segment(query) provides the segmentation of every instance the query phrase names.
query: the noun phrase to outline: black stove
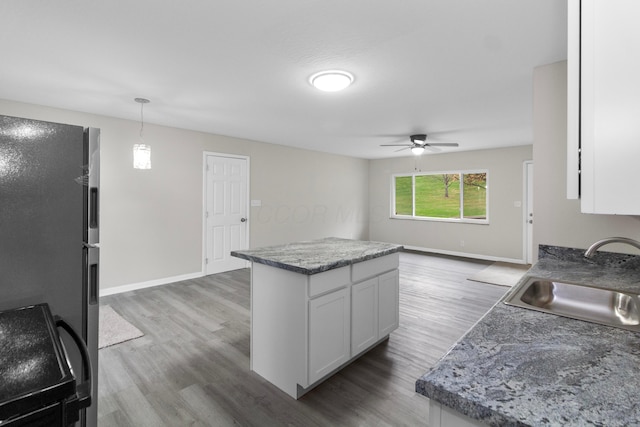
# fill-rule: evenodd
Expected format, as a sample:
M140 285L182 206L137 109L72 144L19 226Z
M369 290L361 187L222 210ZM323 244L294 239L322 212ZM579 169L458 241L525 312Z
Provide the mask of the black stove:
M0 425L13 427L22 426L70 426L79 419L79 411L91 404L90 367L86 366L84 370L88 375L87 381L77 385L58 332L58 328L62 328L70 334L76 343L80 346L84 364L89 365L89 360L84 343L64 320L58 317L53 317L46 303L0 312Z

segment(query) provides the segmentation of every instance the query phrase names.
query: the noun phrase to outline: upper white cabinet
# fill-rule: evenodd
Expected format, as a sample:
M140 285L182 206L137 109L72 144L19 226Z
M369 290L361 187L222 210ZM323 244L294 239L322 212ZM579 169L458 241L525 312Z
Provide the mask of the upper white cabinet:
M580 149L580 33L580 0L568 0L568 29L567 38L568 42L567 55L567 199L578 199L580 196L580 161L579 157Z
M578 185L576 181L578 153L580 153L580 174L579 187L582 213L590 213L635 215L640 214L640 193L636 176L636 169L640 160L640 57L637 53L640 48L640 25L636 22L640 12L640 0L569 0L568 101L568 194L570 198L576 196Z

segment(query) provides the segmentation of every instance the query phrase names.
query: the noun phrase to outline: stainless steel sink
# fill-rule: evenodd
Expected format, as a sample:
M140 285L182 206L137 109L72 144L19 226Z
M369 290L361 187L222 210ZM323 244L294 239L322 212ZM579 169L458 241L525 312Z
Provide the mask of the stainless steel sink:
M576 319L634 331L640 331L640 301L637 294L587 286L578 284L532 277L515 289L505 301L506 304L517 306Z

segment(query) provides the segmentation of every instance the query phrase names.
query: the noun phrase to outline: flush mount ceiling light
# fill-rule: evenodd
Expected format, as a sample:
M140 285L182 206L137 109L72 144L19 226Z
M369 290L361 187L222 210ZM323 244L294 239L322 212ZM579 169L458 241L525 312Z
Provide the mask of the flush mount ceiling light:
M309 80L312 85L318 89L323 91L332 92L343 90L353 82L354 78L352 74L345 71L335 70L331 70L327 71L322 71L311 76Z

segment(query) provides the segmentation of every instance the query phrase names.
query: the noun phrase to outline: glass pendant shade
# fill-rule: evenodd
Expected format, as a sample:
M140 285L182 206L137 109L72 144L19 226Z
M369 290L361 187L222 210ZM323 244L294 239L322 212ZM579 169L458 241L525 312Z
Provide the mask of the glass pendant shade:
M142 143L138 144L134 144L133 149L133 167L136 169L151 169L151 148L149 145Z

